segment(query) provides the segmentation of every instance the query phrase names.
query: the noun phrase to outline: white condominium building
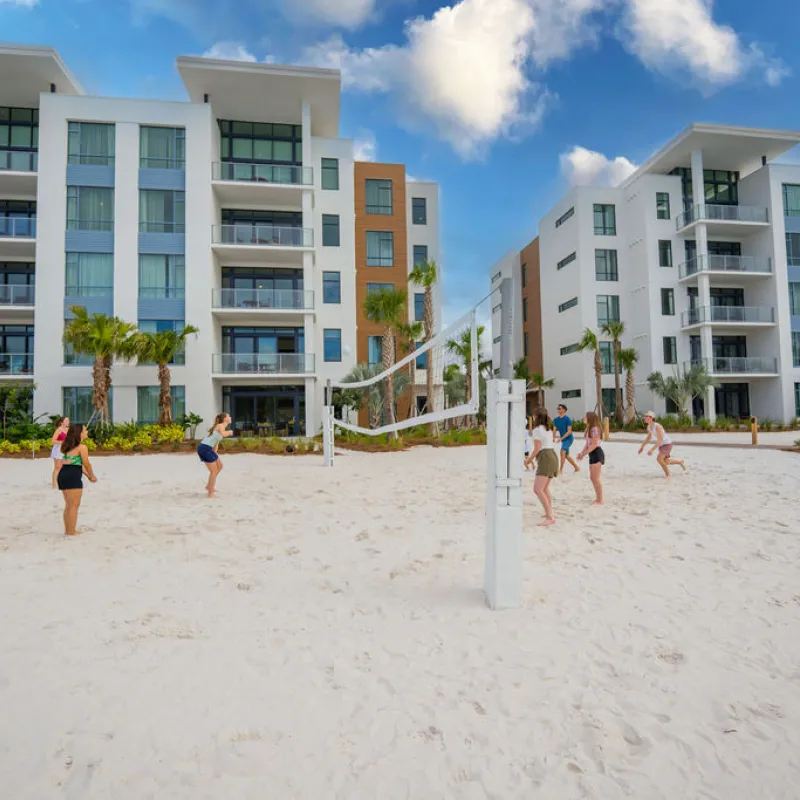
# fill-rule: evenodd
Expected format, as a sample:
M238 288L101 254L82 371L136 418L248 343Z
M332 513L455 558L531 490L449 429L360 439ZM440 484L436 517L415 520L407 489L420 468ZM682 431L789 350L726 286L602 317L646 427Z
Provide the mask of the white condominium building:
M703 364L720 383L694 404L694 414L713 420L719 415L789 420L800 415L800 167L772 162L800 142L800 133L697 124L687 128L616 188L575 188L542 219L539 226L544 374L557 382L546 398L551 407L563 400L576 416L596 406L592 357L576 349L586 327L598 333L605 322L619 319L626 325L622 345L640 353L636 374L638 408L653 407L657 413L674 412L669 403L649 395L645 378L656 370L667 376L692 364ZM612 345L602 334L603 400L608 411L615 409Z
M62 346L63 330L74 305L135 323L145 332L195 325L199 330L172 366L173 415L194 411L208 421L221 409L231 412L237 432L318 433L325 381L341 378L368 355L357 345L364 322L358 285L394 267L393 285L409 290L409 317L420 304L406 278L417 257L438 258L438 186L406 181L403 165L372 165L363 186L357 185L352 140L339 138L340 75L339 71L184 57L176 62L189 98L184 102L87 96L53 49L0 45L0 381L35 381L34 414L63 413L80 422L91 415L91 362ZM154 421L157 414L156 368L152 365L114 364L111 410L114 421ZM368 198L359 211L357 197Z

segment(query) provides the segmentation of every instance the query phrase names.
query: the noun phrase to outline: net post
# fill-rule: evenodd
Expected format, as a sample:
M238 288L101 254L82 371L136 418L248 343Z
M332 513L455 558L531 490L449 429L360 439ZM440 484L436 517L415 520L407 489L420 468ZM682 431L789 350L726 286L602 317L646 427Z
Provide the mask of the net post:
M513 294L511 277L502 278L499 289L500 293L500 371L498 376L502 379L511 380L513 376L512 347L513 327Z
M486 548L484 589L487 605L493 610L516 608L521 605L522 571L521 543L522 539L523 497L522 479L524 444L525 381L497 379L487 383L487 477L486 526Z
M334 434L333 411L333 392L331 380L329 379L326 384L324 391L323 424L323 448L324 466L329 467L333 466L334 452Z

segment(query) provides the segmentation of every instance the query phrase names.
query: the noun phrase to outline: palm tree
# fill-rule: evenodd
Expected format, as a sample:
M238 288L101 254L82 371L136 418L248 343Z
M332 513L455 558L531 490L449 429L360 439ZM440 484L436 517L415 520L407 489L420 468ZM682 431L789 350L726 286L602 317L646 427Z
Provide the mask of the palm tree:
M541 373L531 373L525 358L522 358L514 364L514 377L518 380L525 380L526 384L526 392L533 389L536 389L536 397L537 407L544 406L544 397L543 390L546 388L552 388L555 384L554 379L545 379Z
M471 328L465 328L457 338L448 340L445 345L448 352L457 357L464 365L466 377L465 402L469 403L472 398L472 384L471 375L472 353ZM478 357L479 361L478 368L479 373L487 368L492 362L487 360L480 361L481 338L485 331L485 326L479 324L477 331Z
M596 409L602 421L604 414L604 408L602 400L602 361L600 353L598 338L594 332L590 329L586 328L582 338L578 344L578 350L582 352L589 351L593 351L593 362L595 375L597 400Z
M355 389L340 389L334 392L335 403L342 407L347 407L359 412L366 405L369 414L369 426L376 429L381 423L381 414L385 407L384 384L376 382L365 388ZM354 367L341 382L346 383L363 382L375 377L383 371L382 365L375 365L359 364ZM396 407L397 400L408 385L409 377L404 373L398 373L393 380L394 403Z
M621 368L619 354L621 347L621 338L625 331L625 326L623 322L612 320L602 326L602 333L613 340L615 389L616 419L619 426L623 425L623 409L621 379Z
M635 367L639 359L638 351L634 348L625 348L620 350L619 355L620 367L626 371L626 389L625 387L626 400L627 422L630 423L635 419L636 413L635 390L636 392L634 372Z
M708 374L704 365L693 365L681 372L677 370L674 375L666 378L659 372L652 372L647 379L648 388L655 394L660 397L671 400L678 408L681 416L691 416L690 403L697 397L704 396L708 389L718 385L718 381Z
M173 421L172 417L171 376L168 364L174 361L176 355L183 350L188 336L198 333L200 329L187 324L181 331L169 330L160 331L155 333L139 333L136 337L136 354L140 362L157 364L160 390L158 402L159 406L158 425L170 425Z
M112 361L116 359L127 361L136 356L136 325L123 321L116 317L99 314L89 315L83 306L74 306L69 309L75 317L65 325L63 341L72 347L76 354L93 356L94 360L92 369L93 385L92 401L94 409L89 422L97 421L104 426L110 425L110 416L108 406L108 396L112 385L111 370Z
M395 334L405 322L407 315L407 295L404 291L383 289L366 295L363 306L366 318L372 322L385 325L382 337L382 363L385 371L389 369L395 364ZM386 390L384 394L386 420L388 425L395 423L394 402L394 374L390 372L386 378Z
M414 284L424 289L423 316L424 335L426 343L430 341L434 334L435 325L433 295L433 290L438 281L438 268L434 260L426 260L416 265L409 275L409 280ZM433 355L432 350L428 350L428 368L426 372L426 411L430 412L435 409L434 398L434 373L432 359ZM435 435L439 432L437 423L431 423L431 433Z
M413 322L405 323L400 326L399 331L403 339L403 348L407 356L412 353L417 349L417 344L420 340L423 334L423 327L422 322ZM416 365L416 358L409 363L409 369L411 392L412 398L409 410L409 416L417 416L417 410L416 400L417 396ZM428 351L425 357L430 358L430 351Z

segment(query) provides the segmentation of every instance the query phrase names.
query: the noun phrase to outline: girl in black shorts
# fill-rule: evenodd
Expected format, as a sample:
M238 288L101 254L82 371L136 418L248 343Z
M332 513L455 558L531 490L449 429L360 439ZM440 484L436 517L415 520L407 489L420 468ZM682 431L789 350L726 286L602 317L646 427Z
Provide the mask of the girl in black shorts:
M601 474L605 459L604 451L601 446L601 431L600 420L595 412L587 412L583 419L586 426L586 443L584 449L577 457L580 462L588 454L590 467L589 469L591 481L595 490L596 497L593 505L603 505L603 488L601 480Z
M93 484L97 480L88 457L88 449L83 442L88 436L87 428L81 424L71 424L61 445L63 463L57 477L58 488L62 491L65 503L63 515L65 530L65 535L79 535L81 531L76 530L78 512L81 502L83 487L82 476L85 474Z

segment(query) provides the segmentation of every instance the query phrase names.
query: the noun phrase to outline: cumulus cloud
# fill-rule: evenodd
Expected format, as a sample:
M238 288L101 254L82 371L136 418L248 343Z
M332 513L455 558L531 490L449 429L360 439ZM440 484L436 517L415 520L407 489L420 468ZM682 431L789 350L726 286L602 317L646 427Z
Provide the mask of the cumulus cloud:
M589 150L580 146L575 146L571 151L561 154L560 158L561 172L572 186L618 186L636 170L637 166L624 157L618 157L611 159L601 153Z
M217 42L210 48L203 53L203 57L207 58L236 61L253 62L257 61L256 57L241 43L231 42Z
M353 156L355 161L376 161L377 157L377 142L374 133L363 129L354 140L353 151Z
M331 25L349 29L354 29L363 25L373 17L376 9L376 0L284 0L284 11L290 19L302 20L307 23L310 21L314 24Z
M32 8L39 5L39 0L0 0L0 5L4 5L4 4L26 8Z

